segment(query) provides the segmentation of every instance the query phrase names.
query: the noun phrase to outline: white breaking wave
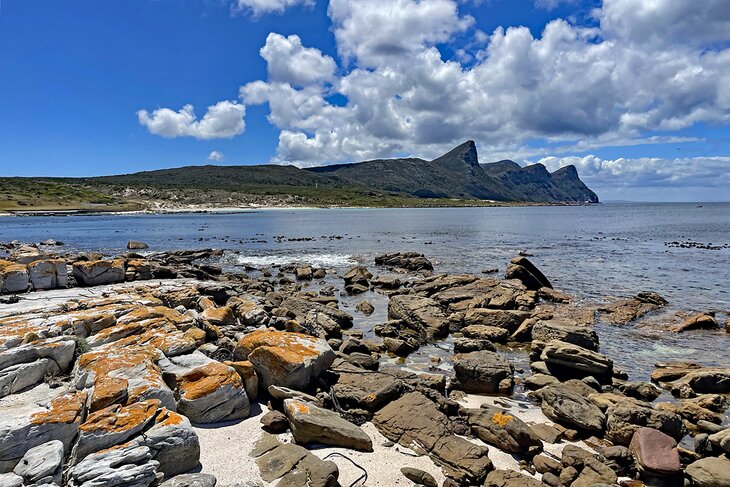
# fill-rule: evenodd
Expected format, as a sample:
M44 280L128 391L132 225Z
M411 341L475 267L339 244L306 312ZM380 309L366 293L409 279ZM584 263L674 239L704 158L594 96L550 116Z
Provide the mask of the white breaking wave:
M278 254L259 256L253 256L239 255L236 259L237 263L244 265L249 265L257 267L276 265L280 266L295 263L310 264L316 267L343 267L355 265L359 262L353 256L344 254L320 254L311 253L307 254L287 255Z

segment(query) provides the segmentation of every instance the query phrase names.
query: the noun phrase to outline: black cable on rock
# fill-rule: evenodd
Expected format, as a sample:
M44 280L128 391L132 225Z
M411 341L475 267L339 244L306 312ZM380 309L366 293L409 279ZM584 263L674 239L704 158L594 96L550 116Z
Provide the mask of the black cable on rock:
M364 473L348 486L351 487L355 487L358 483L362 481L363 485L367 481L368 477L367 470L363 467L355 462L355 461L348 457L343 454L336 452L334 452L329 454L322 458L322 461L334 456L340 457L348 461L361 471Z

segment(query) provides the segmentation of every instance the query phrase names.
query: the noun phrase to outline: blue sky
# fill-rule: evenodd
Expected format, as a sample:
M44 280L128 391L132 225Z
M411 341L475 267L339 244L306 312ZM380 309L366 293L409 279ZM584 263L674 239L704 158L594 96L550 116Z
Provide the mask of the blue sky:
M386 9L378 0L128 0L124 2L66 0L2 0L0 19L0 176L88 176L206 163L228 164L291 163L302 166L400 155L435 156L463 140L476 139L482 163L507 157L523 164L541 162L553 169L572 163L603 199L729 200L730 165L730 5L724 0L707 0L700 8L688 0L660 0L649 7L640 0L579 1L575 0L392 0Z

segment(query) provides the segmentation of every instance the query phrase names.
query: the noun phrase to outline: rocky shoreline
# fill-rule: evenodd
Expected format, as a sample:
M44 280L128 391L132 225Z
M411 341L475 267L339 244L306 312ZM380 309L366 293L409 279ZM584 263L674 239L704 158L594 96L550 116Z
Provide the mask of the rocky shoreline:
M129 253L117 256L59 251L58 241L37 244L7 243L0 270L0 486L251 486L255 485L312 486L356 485L359 476L360 485L604 486L730 486L730 430L727 416L730 368L686 362L658 363L649 382L637 381L600 351L600 338L593 326L597 317L623 327L662 309L668 302L655 293L645 292L595 308L582 307L571 296L553 288L545 274L525 256L511 260L502 279L468 274L439 274L425 255L414 253L383 254L367 266L356 266L343 273L304 265L274 266L230 274L217 263L223 252L212 249L151 253L142 242L128 242ZM435 367L426 372L409 369L408 356L434 345L442 348L454 370ZM685 317L673 331L715 330L720 341L729 337L714 315L703 313ZM371 315L375 305L360 297L374 292L387 300L387 320L366 331L354 325L358 317ZM529 355L529 372L512 363L508 352L519 348ZM341 307L343 299L360 299L352 315Z

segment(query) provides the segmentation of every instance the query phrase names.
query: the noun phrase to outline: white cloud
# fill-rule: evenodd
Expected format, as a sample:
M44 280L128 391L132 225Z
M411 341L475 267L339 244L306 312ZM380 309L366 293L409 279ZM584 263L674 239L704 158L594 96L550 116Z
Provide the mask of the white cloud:
M316 49L303 47L300 38L296 35L291 35L287 37L271 32L267 37L265 45L260 51L261 56L267 61L269 81L288 83L295 86L303 86L325 82L332 80L337 67L335 62L330 56L326 56Z
M567 165L575 165L581 177L589 186L604 187L726 187L730 184L730 157L701 157L666 159L662 158L618 158L611 161L592 155L581 157L546 157L538 161L546 166L551 172Z
M150 113L146 110L139 110L137 114L140 124L144 125L153 134L169 138L188 136L204 140L222 138L231 138L244 132L245 128L244 118L245 114L245 106L236 102L228 101L222 101L208 108L206 114L199 121L195 115L192 105L185 105L178 112L168 108L159 108Z
M535 7L547 10L552 10L556 8L562 4L574 4L578 3L578 0L535 0Z
M258 16L271 13L276 13L281 14L288 8L300 5L310 7L315 4L315 0L236 0L236 5L239 10L250 11L254 16Z
M319 50L302 47L299 37L271 34L261 52L269 66L269 79L241 86L241 96L246 104L269 104L269 121L281 130L276 161L301 164L355 160L408 153L426 157L436 154L470 137L477 140L483 160L528 152L526 141L541 139L565 148L615 146L620 141L648 140L654 132L670 133L700 123L730 123L730 50L716 46L722 41L730 41L730 29L726 29L727 1L709 0L699 8L694 0L607 0L595 14L601 25L588 29L560 19L550 22L537 38L525 27L498 28L488 36L475 29L474 19L460 14L455 0L394 0L386 4L375 0L330 0L329 9L340 59L339 71ZM455 59L445 59L436 46L460 38ZM705 19L707 32L694 32ZM316 73L304 66L323 66ZM334 104L330 95L340 96Z
M225 158L224 154L216 150L212 150L214 151L211 151L207 158L208 161L215 162L221 162L225 160Z

